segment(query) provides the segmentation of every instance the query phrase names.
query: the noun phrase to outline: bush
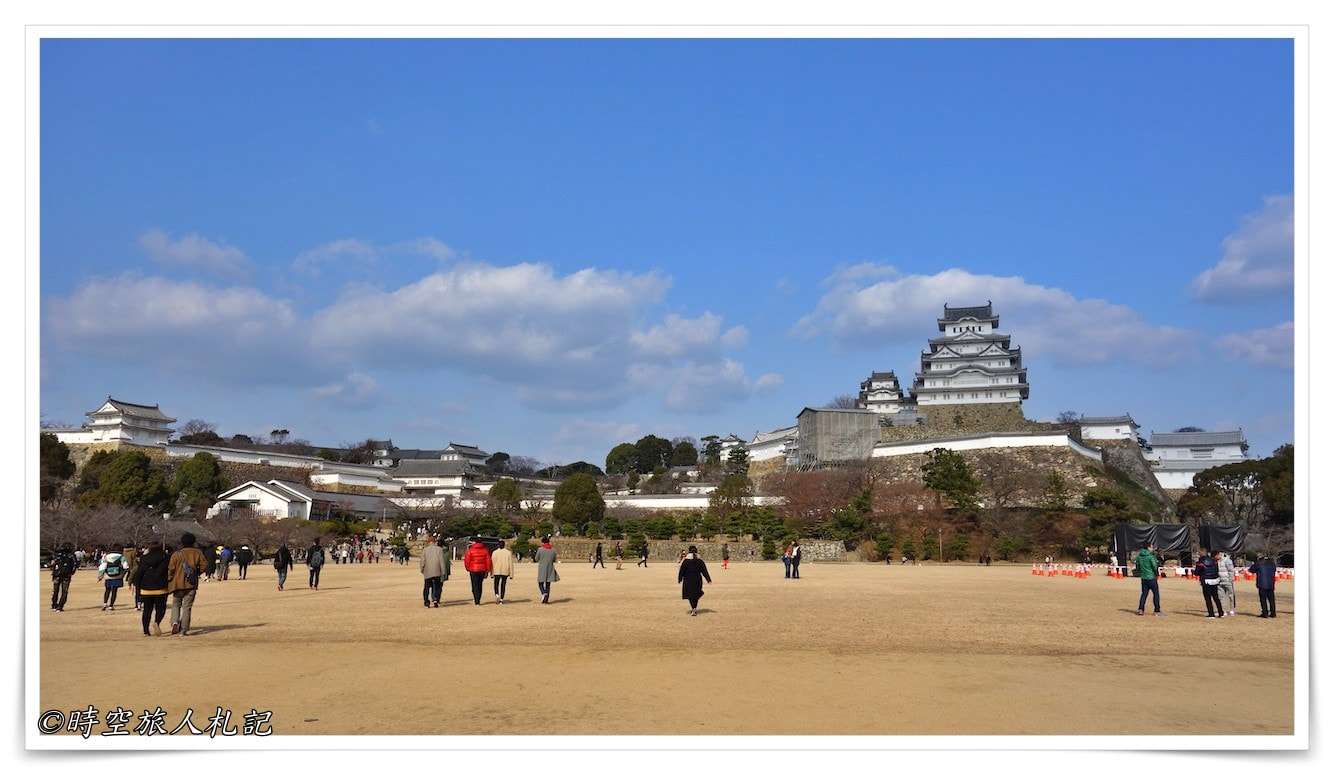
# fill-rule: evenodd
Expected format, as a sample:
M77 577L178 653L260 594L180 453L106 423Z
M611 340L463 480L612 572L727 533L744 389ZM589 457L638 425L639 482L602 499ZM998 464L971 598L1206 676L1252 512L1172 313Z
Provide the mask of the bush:
M777 559L778 553L773 538L767 535L762 540L761 551L761 556L763 560L772 560Z
M874 545L876 553L881 560L887 559L892 559L895 547L895 542L892 536L886 535L881 535L875 539Z

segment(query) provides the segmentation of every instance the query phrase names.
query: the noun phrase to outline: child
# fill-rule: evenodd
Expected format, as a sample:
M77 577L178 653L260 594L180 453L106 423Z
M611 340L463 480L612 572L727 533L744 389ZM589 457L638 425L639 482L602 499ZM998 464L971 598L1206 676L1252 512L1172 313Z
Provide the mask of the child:
M114 610L118 590L123 586L126 569L126 561L121 553L112 551L104 555L98 567L97 576L99 581L104 581L104 601L102 607L103 611Z

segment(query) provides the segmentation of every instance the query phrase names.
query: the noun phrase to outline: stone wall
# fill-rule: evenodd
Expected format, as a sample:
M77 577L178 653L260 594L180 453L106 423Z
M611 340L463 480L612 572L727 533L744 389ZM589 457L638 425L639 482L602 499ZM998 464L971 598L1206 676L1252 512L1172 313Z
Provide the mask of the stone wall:
M902 441L919 441L954 438L988 432L1001 432L1067 430L1065 426L1025 419L1020 402L991 404L919 405L918 411L926 420L925 424L911 426L895 427L882 425L880 431L881 441L895 442Z
M692 545L697 548L702 558L709 562L720 562L723 540L662 540L648 539L650 562L677 562L680 552ZM594 552L599 539L560 536L553 538L553 547L563 562L586 562ZM809 561L847 561L851 558L840 542L811 540L802 542L803 558ZM731 562L761 561L762 543L755 541L729 541L728 544ZM616 540L601 539L605 561L612 563ZM621 541L624 550L626 563L631 564L638 561L638 556L629 550L629 541ZM779 544L776 549L781 553L783 547Z
M1108 467L1118 471L1152 495L1167 514L1175 511L1175 503L1179 496L1173 496L1170 491L1164 490L1144 458L1137 443L1129 440L1099 440L1104 462Z
M976 475L979 462L987 455L1000 455L1013 465L1013 470L1024 482L1013 507L1035 507L1040 505L1046 477L1051 470L1059 471L1071 492L1070 505L1076 507L1084 493L1106 482L1107 478L1101 465L1065 447L1012 447L984 450L966 450L959 452ZM921 467L928 459L926 454L914 454L874 459L873 465L888 481L922 483Z

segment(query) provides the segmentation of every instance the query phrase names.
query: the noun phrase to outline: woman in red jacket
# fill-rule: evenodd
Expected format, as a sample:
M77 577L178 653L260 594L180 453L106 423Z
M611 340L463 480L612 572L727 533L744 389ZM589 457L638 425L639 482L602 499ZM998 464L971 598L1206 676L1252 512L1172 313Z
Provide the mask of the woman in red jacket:
M490 552L481 541L474 537L473 541L466 551L463 559L465 568L470 576L472 592L475 605L480 605L484 581L492 568Z

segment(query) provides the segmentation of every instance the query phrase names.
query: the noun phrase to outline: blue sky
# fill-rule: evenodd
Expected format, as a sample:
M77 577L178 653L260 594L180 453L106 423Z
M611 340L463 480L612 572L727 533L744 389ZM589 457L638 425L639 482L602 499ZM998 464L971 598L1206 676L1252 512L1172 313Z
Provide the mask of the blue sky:
M873 369L894 369L907 384L941 304L993 303L1031 370L1028 417L1129 412L1148 429L1243 427L1259 454L1292 439L1292 44L1281 40L1000 41L43 41L41 56L42 417L76 422L108 393L217 423L224 434L282 427L322 445L386 436L405 447L460 441L552 462L601 461L612 444L643 435L749 434L790 424L799 410L849 392Z

